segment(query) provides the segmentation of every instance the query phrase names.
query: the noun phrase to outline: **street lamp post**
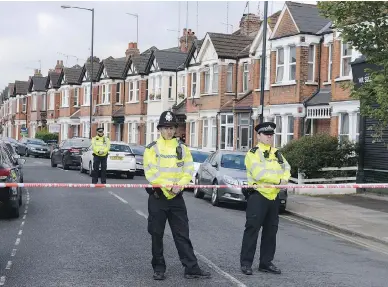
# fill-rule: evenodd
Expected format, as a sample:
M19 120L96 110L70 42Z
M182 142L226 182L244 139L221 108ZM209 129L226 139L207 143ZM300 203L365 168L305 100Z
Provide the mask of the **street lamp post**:
M93 138L92 137L92 125L93 99L93 61L94 57L93 53L94 43L94 8L91 9L73 6L62 5L61 8L66 9L75 9L86 10L92 12L92 26L91 45L91 56L90 60L91 64L90 85L90 117L89 122L90 120L89 129L89 139Z
M264 19L262 23L264 23L263 26L263 39L262 49L261 66L261 72L260 70L261 76L261 83L260 100L261 108L260 119L260 123L263 123L264 119L264 98L265 80L265 76L266 56L267 33L268 5L268 1L264 1Z
M138 17L139 19L138 14L126 13L126 14L136 17L137 25L137 38L136 39L137 45L139 45L138 40Z

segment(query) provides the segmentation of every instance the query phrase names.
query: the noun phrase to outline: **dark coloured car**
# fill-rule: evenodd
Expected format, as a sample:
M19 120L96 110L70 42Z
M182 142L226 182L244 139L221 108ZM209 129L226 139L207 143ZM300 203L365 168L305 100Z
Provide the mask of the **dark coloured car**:
M240 185L247 185L247 176L245 164L245 158L246 152L221 150L214 153L207 158L204 163L201 164L198 170L195 183L201 185L227 185L228 187L219 189L215 187L202 189L194 188L194 196L198 198L203 198L205 194L211 196L211 201L212 205L217 206L221 202L226 202L245 203L246 201L242 188L238 187ZM279 193L280 205L280 210L285 211L288 196L286 189L281 189Z
M50 148L47 143L40 139L30 138L22 138L18 143L18 148L17 152L19 155L23 155L27 157L29 156L50 158Z
M7 142L11 144L16 152L17 152L18 146L18 141L16 139L9 137L4 137L0 139L3 140L5 142Z
M144 172L143 161L143 157L145 149L145 147L141 145L133 144L129 144L130 147L132 151L135 155L136 161L136 172L139 173L143 174Z
M79 137L80 138L75 138L69 139L62 141L59 145L55 145L51 154L51 166L55 168L58 164L62 165L63 169L67 170L71 166L80 166L81 156L84 151L86 151L91 144L91 140L87 138L83 138Z
M0 142L0 183L20 183L19 170L26 160L21 158L15 159L10 155L5 146L4 142ZM22 204L22 193L23 189L20 187L0 187L0 207L1 209L5 208L8 213L11 217L18 218L20 214L20 207ZM16 160L17 164L13 164L15 160Z
M20 180L20 182L23 182L23 172L22 165L20 165L19 161L20 155L17 154L13 146L7 141L3 141L5 149L5 150L8 154L13 165L17 167L18 167L18 172Z

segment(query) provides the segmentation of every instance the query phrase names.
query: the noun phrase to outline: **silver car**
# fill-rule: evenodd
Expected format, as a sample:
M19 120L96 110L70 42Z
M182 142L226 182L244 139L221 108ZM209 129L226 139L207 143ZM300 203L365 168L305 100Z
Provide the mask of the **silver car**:
M246 152L236 151L217 151L209 156L199 167L195 181L196 185L226 185L229 187L217 189L216 187L202 189L194 188L194 196L198 198L202 198L206 195L210 195L212 205L217 206L221 202L228 202L245 203L246 199L241 188L235 186L240 185L247 185L247 177L245 163ZM279 194L280 204L280 209L285 210L287 199L287 191L282 189Z

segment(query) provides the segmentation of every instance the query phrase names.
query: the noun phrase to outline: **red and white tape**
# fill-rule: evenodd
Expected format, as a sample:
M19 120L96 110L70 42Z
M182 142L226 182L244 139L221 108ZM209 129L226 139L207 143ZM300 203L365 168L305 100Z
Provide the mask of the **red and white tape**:
M278 188L283 189L287 188L291 189L295 188L310 189L332 189L357 188L371 188L375 189L380 188L388 188L388 183L370 184L315 184L293 185L181 185L183 186L175 185L161 185L139 184L99 184L77 183L0 183L0 188L9 187L20 187L43 188L148 188L152 187L157 188L163 187L198 188L267 188Z

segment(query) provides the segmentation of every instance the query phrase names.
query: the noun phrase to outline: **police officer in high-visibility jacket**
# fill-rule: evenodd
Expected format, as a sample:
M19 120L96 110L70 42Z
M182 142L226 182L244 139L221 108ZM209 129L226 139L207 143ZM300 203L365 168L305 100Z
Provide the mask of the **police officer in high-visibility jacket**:
M281 271L271 262L274 258L276 246L276 237L278 229L279 215L279 200L278 195L280 188L258 188L249 190L247 202L245 231L243 237L240 258L241 269L244 274L248 275L252 275L252 265L256 249L259 231L261 227L263 227L261 239L259 271L281 274ZM255 130L258 134L258 145L246 153L245 162L247 173L248 185L256 185L265 184L270 185L287 184L290 177L290 167L287 161L276 148L272 147L274 131L277 125L268 121L255 126Z
M97 185L98 181L98 177L100 166L101 164L101 183L106 184L107 157L110 149L110 139L104 135L104 129L100 126L97 130L97 135L92 138L93 161L92 183Z
M168 220L181 263L185 268L184 277L188 279L197 278L210 278L210 273L201 269L198 264L189 235L188 217L184 199L182 194L183 188L179 187L166 187L158 188L145 188L149 194L148 205L148 232L150 233L152 241L152 259L151 263L154 271L153 279L158 280L165 280L166 265L163 253L163 237L165 228L166 220ZM143 162L146 179L153 185L178 185L180 186L189 184L194 170L193 160L189 149L180 141L174 136L176 131L177 125L176 117L171 111L166 111L161 114L158 126L157 127L161 134L161 137L147 146L144 153Z

